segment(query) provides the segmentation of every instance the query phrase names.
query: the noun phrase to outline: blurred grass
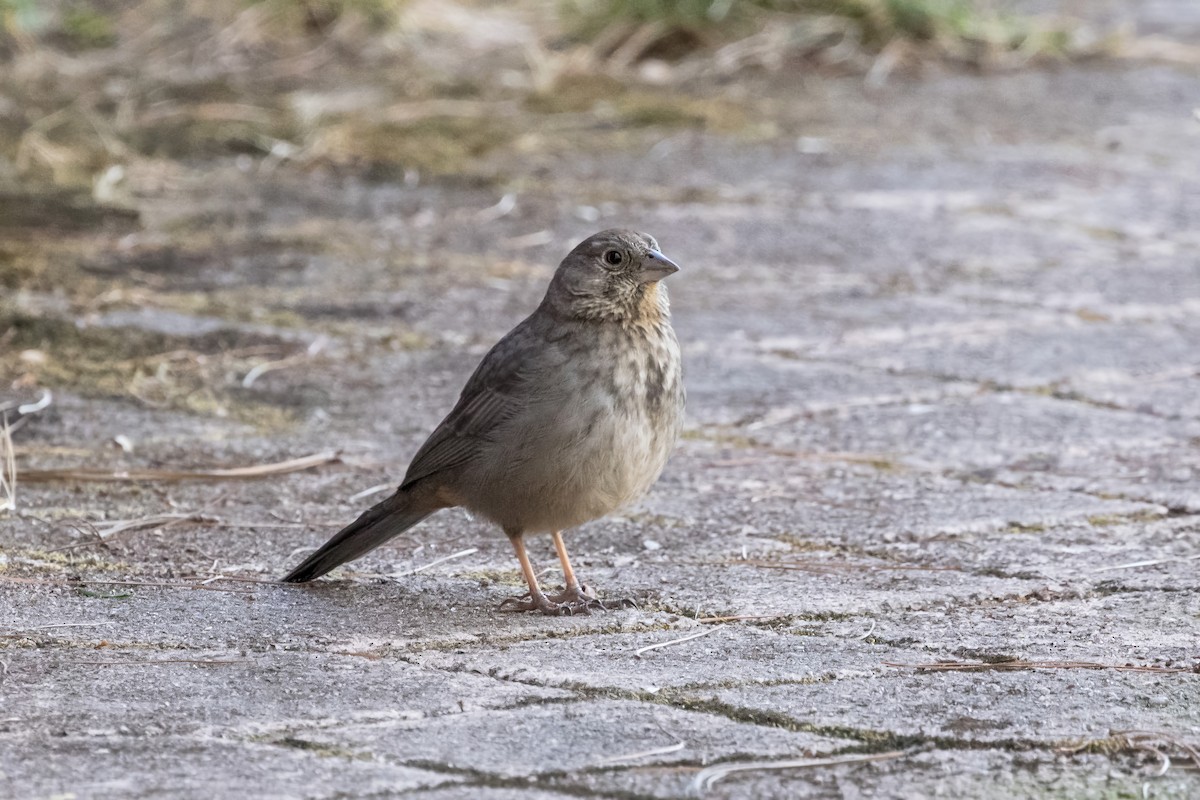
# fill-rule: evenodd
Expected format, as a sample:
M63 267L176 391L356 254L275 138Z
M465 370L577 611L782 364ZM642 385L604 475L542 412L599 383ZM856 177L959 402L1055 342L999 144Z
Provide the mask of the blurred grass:
M189 17L207 16L215 12L233 16L242 10L256 6L263 8L283 33L302 34L321 34L348 16L356 16L365 20L372 29L384 30L396 24L407 0L234 0L230 2L208 2L201 0L167 3L123 3L118 0L0 0L0 31L29 45L38 37L77 48L113 46L117 41L117 16L131 5L140 5L140 11Z
M981 0L563 0L564 11L584 34L593 34L611 24L621 22L649 23L658 22L670 25L710 27L744 24L761 16L764 11L791 14L819 14L845 17L860 22L874 43L882 44L897 36L919 39L933 38L940 31L968 31L979 16L991 14L990 4Z
M397 24L407 0L244 0L249 5L260 5L266 8L274 18L288 30L310 34L320 34L326 32L337 23L349 16L359 16L365 21L370 29L377 31L386 30Z
M65 0L58 2L43 0L0 0L0 55L4 54L3 44L29 50L39 42L52 44L68 51L75 51L113 46L118 40L113 18L94 3L83 0Z
M880 75L928 58L980 65L1014 52L1018 63L1035 56L1072 54L1072 35L1066 27L1002 13L1000 0L579 0L439 3L432 0L0 0L0 188L15 184L91 191L102 202L121 201L129 166L243 155L257 163L343 170L378 179L472 174L473 166L506 147L586 147L579 137L590 121L597 130L686 127L736 134L773 128L739 103L708 90L747 69L839 69ZM673 63L649 86L639 69L650 58ZM474 47L506 26L509 38ZM556 118L547 129L535 116Z
M854 26L861 46L877 51L894 41L951 43L956 40L1017 48L1035 39L1043 48L1066 43L1061 36L1045 36L1045 25L1019 14L1005 13L1001 0L558 0L558 19L581 41L596 41L617 26L655 25L665 33L683 31L697 35L696 44L736 38L768 23L803 17L841 18ZM399 25L409 0L186 0L169 3L150 1L122 3L118 0L0 0L0 43L28 48L40 44L59 44L75 49L109 47L118 42L118 13L136 5L142 18L175 14L179 19L224 17L227 23L247 8L260 8L275 37L327 34L336 24L349 18L364 21L368 30L382 32Z
M990 0L562 0L563 13L577 36L585 40L602 39L615 31L656 28L658 42L666 41L665 56L678 55L681 41L702 47L744 36L768 24L782 25L819 18L842 22L858 46L868 52L878 53L893 43L924 44L943 54L961 57L984 50L1023 50L1027 53L1069 55L1072 41L1070 28L1007 12Z

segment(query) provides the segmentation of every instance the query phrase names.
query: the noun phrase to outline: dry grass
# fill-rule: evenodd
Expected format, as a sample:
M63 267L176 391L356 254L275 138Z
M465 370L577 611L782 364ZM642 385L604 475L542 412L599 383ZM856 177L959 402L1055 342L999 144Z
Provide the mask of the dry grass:
M137 519L107 521L98 525L84 520L72 527L81 528L91 537L87 540L52 549L47 552L61 552L99 544L104 544L119 536L136 532L160 531L178 525L187 523L211 525L221 522L218 518L201 513L168 513L151 515Z
M249 391L242 385L248 375L273 368L263 366L283 360L290 366L318 357L298 345L265 336L245 335L232 328L198 336L172 336L130 327L88 326L48 315L27 313L7 314L0 308L0 329L10 345L0 351L0 373L14 374L22 385L69 388L89 397L130 397L149 407L186 410L201 415L236 418L266 428L288 424L298 410L262 391Z
M278 581L224 575L202 581L109 580L94 578L59 580L0 575L0 584L9 584L29 586L44 586L73 588L83 590L90 585L138 588L151 588L241 594L246 594L251 590L247 588L234 588L211 585L211 581L217 580L224 582L267 585L283 587Z
M1035 59L1076 57L1106 51L1112 43L1097 37L1072 20L1046 17L1036 18L1003 12L999 4L985 0L573 0L566 4L567 16L579 36L592 42L604 58L626 64L647 58L677 59L702 50L719 70L735 70L749 66L778 69L799 59L817 63L849 65L877 75L901 65L936 59L975 65L1001 67L1023 64Z
M813 559L798 559L783 561L749 559L727 562L732 565L742 565L768 569L800 571L816 574L835 574L849 572L918 571L961 571L961 567L912 564L870 563Z
M526 89L536 95L554 83L561 71L600 73L651 58L701 57L681 75L707 70L728 73L748 67L782 67L798 58L868 70L925 57L980 64L1003 64L1092 52L1072 23L1001 14L989 2L961 0L575 0L556 5L560 15L532 14L533 4L520 1L459 14L472 22L447 22L400 0L187 0L168 9L161 0L139 0L90 11L86 21L61 10L82 5L0 0L0 62L12 62L0 84L27 111L14 140L0 127L0 154L10 156L23 174L121 196L121 175L108 170L134 159L244 153L276 161L346 164L383 162L390 168L458 169L482 150L506 141L490 101L513 101L515 92L498 81L497 64L527 72ZM449 75L444 60L479 35L469 25L501 24L522 15L536 21L531 41L520 37L463 58ZM578 31L586 57L563 46L563 27Z
M1174 732L1142 730L1115 731L1105 739L1091 740L1058 748L1058 752L1068 754L1095 752L1110 756L1119 753L1134 753L1152 756L1159 765L1153 774L1159 778L1172 768L1174 759L1193 769L1200 770L1200 743Z
M17 473L15 459L15 450L11 436L11 430L8 420L7 413L0 413L0 511L15 511L17 507L16 500Z
M187 470L167 469L131 469L75 468L32 470L23 473L24 480L33 483L65 481L70 482L130 482L137 483L151 481L176 482L190 480L224 480L265 478L305 470L340 461L340 454L336 451L324 451L307 456L278 462L237 467ZM135 524L142 521L130 521Z

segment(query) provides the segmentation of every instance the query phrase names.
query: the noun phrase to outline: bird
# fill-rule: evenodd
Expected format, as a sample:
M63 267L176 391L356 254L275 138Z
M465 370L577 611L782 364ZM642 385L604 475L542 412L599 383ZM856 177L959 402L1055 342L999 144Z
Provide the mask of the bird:
M662 472L680 434L686 397L679 344L671 324L668 294L661 281L679 270L650 235L630 230L613 229L600 232L579 243L559 264L538 307L490 349L466 383L455 406L417 451L395 493L361 514L285 576L283 582L307 582L367 553L444 508L461 507L496 524L510 540L529 591L503 600L499 610L562 615L633 605L630 600L603 601L576 577L563 541L563 531L605 516L643 497ZM548 596L539 584L525 547L525 535L550 533L566 583L562 591Z

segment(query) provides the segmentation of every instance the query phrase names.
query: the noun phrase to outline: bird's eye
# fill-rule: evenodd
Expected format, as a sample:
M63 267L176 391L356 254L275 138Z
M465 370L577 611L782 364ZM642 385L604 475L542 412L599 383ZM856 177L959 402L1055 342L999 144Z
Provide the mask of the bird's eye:
M604 255L604 260L610 265L616 266L622 263L623 259L623 255L617 250L609 250Z

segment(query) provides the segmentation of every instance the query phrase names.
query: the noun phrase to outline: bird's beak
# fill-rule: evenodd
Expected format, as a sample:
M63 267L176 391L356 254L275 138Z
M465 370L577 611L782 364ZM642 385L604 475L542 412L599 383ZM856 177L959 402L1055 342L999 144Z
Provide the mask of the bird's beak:
M643 267L638 276L640 283L656 282L678 271L678 265L656 250L650 249L647 253L647 257Z

